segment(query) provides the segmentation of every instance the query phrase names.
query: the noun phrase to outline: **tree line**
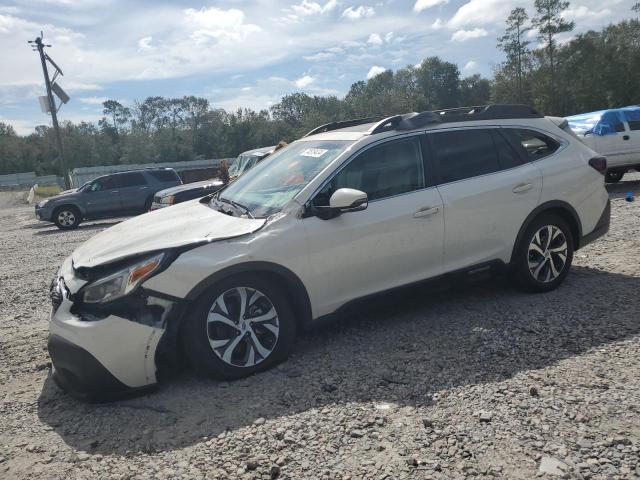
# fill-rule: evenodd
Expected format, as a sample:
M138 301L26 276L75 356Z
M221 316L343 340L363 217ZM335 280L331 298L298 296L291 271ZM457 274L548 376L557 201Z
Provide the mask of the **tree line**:
M491 103L527 103L548 115L564 115L640 103L640 92L634 87L640 83L640 23L637 18L578 35L569 41L562 41L576 26L561 15L569 6L569 2L558 0L535 0L532 12L520 7L512 11L506 20L504 34L497 39L497 47L504 52L505 60L494 67L492 80L476 75L463 77L457 65L437 57L426 58L419 65L386 71L372 78L354 83L344 98L296 93L284 96L279 103L266 110L241 109L231 112L216 108L206 99L193 96L178 98L150 97L129 107L111 99L103 103L103 117L97 124L64 122L61 126L65 154L69 168L99 165L186 161L196 159L233 157L248 149L294 140L318 125L337 120ZM38 125L33 133L25 137L18 136L10 125L0 122L0 174L31 171L41 174L57 173L57 153L52 128ZM632 9L640 15L640 1ZM538 45L532 48L534 37Z

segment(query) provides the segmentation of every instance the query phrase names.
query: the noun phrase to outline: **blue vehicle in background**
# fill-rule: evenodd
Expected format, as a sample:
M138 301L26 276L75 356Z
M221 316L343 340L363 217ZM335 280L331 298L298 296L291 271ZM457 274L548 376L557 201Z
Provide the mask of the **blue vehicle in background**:
M607 169L605 181L611 183L619 182L627 171L634 169L640 172L640 106L630 106L621 108L604 110L565 117L574 133L586 144L594 150L607 158Z

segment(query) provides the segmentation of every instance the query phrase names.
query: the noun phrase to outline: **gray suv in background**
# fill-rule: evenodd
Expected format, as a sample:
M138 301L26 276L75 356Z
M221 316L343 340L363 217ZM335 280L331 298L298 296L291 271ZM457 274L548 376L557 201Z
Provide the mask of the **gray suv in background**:
M167 168L153 168L112 174L100 177L86 183L79 188L67 191L39 202L35 208L36 219L55 223L57 227L64 230L75 228L84 220L140 213L148 211L156 192L182 183L181 179L173 169Z

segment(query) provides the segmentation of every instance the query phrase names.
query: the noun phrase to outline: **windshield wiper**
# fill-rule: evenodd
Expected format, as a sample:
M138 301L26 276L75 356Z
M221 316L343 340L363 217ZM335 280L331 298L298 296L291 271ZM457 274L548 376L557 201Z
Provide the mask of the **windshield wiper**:
M231 205L240 210L244 211L244 213L248 215L251 219L255 218L249 209L249 208L243 205L229 199L224 198L220 196L217 197L218 200Z

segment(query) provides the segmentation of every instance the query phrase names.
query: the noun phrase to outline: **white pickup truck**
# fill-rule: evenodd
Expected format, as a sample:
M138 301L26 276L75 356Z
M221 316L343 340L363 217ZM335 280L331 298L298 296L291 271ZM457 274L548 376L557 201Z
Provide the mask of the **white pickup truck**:
M598 153L607 157L607 173L604 180L611 183L619 182L627 171L634 169L640 171L640 106L631 106L575 115L566 118L570 127L581 140Z
M611 183L619 182L627 171L634 169L640 171L640 106L630 106L617 109L611 109L565 117L571 128L578 137L591 148L607 158L607 170L605 181Z

